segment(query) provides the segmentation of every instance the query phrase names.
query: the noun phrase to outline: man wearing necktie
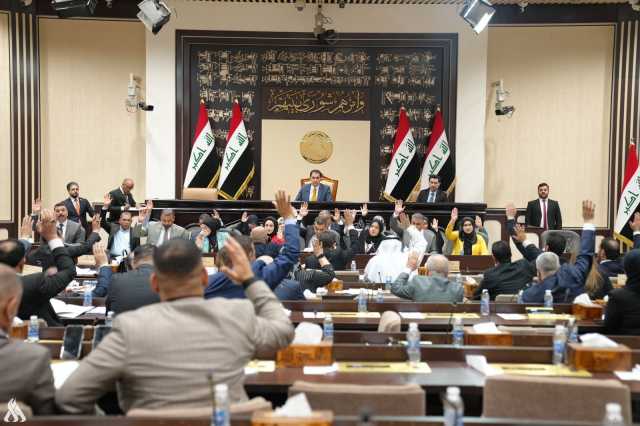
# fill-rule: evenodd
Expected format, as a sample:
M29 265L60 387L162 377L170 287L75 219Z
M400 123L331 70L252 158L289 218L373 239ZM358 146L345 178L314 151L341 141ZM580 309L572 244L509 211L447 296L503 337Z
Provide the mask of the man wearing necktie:
M150 222L150 218L153 207L153 202L149 199L147 206L140 212L139 219L141 224L140 233L141 236L147 236L147 244L153 245L158 247L163 244L172 239L190 239L190 233L182 227L175 224L175 212L171 209L164 209L162 210L159 222Z
M323 176L320 170L311 170L310 175L311 183L306 184L301 188L296 196L294 201L319 202L331 202L333 201L330 187L321 183L320 182Z
M441 180L440 176L436 175L429 175L429 183L427 188L421 190L417 198L416 203L444 203L448 202L448 198L446 192L439 189L441 184Z
M547 230L557 230L562 229L562 220L560 208L558 202L549 198L549 185L546 183L540 183L538 186L538 192L539 198L528 203L526 213L526 222L528 226L537 227Z
M54 210L56 218L56 226L57 230L65 244L77 244L85 241L85 231L79 223L68 220L68 211L64 202L62 202L55 205Z
M87 236L90 232L90 227L87 222L87 215L92 217L96 214L90 202L86 199L79 196L79 183L71 181L66 186L69 197L63 201L68 213L68 219L71 221L80 223L85 231Z

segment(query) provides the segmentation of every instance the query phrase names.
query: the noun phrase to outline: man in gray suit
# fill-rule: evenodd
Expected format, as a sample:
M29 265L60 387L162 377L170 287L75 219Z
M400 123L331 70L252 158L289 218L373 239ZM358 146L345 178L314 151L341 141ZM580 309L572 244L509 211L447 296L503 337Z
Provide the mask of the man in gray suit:
M63 201L54 205L54 211L56 218L56 227L65 244L77 244L85 242L85 231L80 223L68 220L68 211Z
M153 205L151 201L149 201L147 207L140 212L144 215L140 232L140 236L147 236L147 243L155 246L159 246L167 241L174 239L190 239L190 233L185 229L175 224L175 212L171 209L164 209L161 214L161 218L160 222L155 222L149 223L149 220Z
M293 328L282 306L265 283L255 278L245 252L234 239L230 237L225 246L232 261L232 268L222 266L221 271L244 288L247 299L203 298L203 290L207 283L207 273L202 263L200 251L193 242L181 239L171 240L157 248L154 257L155 270L151 276L151 287L160 294L161 302L115 316L112 330L95 350L82 360L78 368L57 392L56 401L59 407L68 413L89 413L93 411L95 401L117 382L119 393L119 403L124 412L137 408L155 409L173 407L210 407L211 399L207 377L211 372L214 383L226 383L229 388L230 403L247 400L243 385L245 366L257 352L273 352L288 345L293 337Z
M35 414L50 414L55 413L53 376L50 367L50 352L46 347L15 339L9 340L8 333L21 301L22 287L14 270L0 263L0 365L2 365L2 373L0 377L0 401L8 401L13 398L30 406Z
M462 285L448 280L448 260L445 256L437 254L431 255L427 260L426 265L428 272L428 276L415 275L410 278L410 274L418 268L419 255L413 251L408 255L407 268L404 272L400 274L392 285L391 290L392 294L405 299L410 299L416 302L422 302L433 303L440 302L457 303L462 302L464 291Z

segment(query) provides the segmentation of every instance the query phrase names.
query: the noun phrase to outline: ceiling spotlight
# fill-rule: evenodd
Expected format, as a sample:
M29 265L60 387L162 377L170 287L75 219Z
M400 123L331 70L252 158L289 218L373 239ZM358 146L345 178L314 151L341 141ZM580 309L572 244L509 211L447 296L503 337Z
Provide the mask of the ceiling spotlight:
M137 15L138 19L154 34L157 34L164 25L170 20L171 12L167 5L162 0L143 0L138 5L140 11Z
M52 6L58 16L62 18L84 16L92 16L95 10L97 0L52 0Z
M338 2L339 8L345 8L346 4L346 0L339 0Z
M485 29L495 12L495 9L488 0L467 0L460 15L466 22L470 24L474 31L479 34L481 32Z

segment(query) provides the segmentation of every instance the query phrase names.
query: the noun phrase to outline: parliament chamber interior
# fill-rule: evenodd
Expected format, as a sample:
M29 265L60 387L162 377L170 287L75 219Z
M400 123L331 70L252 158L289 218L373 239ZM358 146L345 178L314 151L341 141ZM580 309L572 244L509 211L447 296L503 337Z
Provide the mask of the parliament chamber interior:
M512 425L619 426L640 423L640 164L636 145L640 132L640 1L627 0L0 0L0 387L0 420L44 426L245 425Z

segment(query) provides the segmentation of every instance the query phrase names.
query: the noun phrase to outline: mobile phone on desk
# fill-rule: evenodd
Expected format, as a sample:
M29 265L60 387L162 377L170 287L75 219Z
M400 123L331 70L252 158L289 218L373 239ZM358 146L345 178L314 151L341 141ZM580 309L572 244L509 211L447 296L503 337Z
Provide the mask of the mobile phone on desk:
M68 325L65 329L63 340L63 345L62 345L60 358L64 360L76 360L80 358L84 336L84 327L79 325Z
M95 350L98 345L102 340L111 330L111 326L101 325L94 328L94 334L92 342L92 350Z

